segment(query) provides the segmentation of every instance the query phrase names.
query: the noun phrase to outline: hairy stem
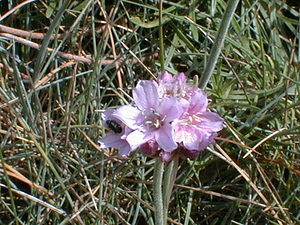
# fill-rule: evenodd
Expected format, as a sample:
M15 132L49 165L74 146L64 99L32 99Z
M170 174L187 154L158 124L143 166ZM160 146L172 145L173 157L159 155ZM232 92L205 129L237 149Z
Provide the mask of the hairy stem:
M200 88L204 89L206 86L213 72L219 56L226 36L232 19L239 0L229 0L221 23L217 34L213 45L211 50L207 65L200 80Z
M153 186L154 184L153 191L154 197L155 217L155 224L158 225L164 225L164 215L163 206L162 187L162 181L164 169L164 164L158 156L156 159L156 161L154 171L154 178Z

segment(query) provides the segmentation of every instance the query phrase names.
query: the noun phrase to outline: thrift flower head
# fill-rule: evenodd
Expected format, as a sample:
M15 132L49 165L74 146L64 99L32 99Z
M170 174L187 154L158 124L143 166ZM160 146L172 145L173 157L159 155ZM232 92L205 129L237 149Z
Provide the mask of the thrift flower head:
M159 78L158 81L159 85L158 86L159 92L161 97L169 96L173 96L177 98L177 100L181 102L185 100L189 100L191 96L195 94L200 89L190 83L187 83L187 79L184 73L179 73L178 75L174 76L167 72L163 72Z
M182 114L181 106L179 105L174 97L170 97L159 99L157 87L156 83L152 81L139 81L136 88L133 91L133 98L136 105L134 106L128 105L122 107L114 113L115 116L134 131L127 136L127 140L132 149L134 149L151 140L155 140L161 149L167 152L170 152L176 149L178 144L173 140L173 128L171 123Z
M183 146L189 150L204 150L208 145L213 143L214 138L217 134L216 132L220 131L223 127L223 120L218 114L211 112L207 110L208 100L206 94L202 91L200 91L189 99L189 103L184 113L180 117L173 121L174 137L175 141L183 144Z
M133 90L133 104L122 106L115 110L108 110L104 112L103 119L108 122L112 131L108 133L106 137L102 138L99 142L103 148L109 147L118 148L121 155L128 155L137 148L141 149L142 153L151 156L159 156L162 160L166 162L172 159L175 154L180 154L186 157L194 158L210 144L214 143L214 139L219 131L223 128L223 119L217 114L208 110L208 99L204 91L189 83L184 73L173 76L166 71L159 77L158 82L152 81L141 80ZM112 124L111 121L117 122ZM122 127L122 132L119 128Z

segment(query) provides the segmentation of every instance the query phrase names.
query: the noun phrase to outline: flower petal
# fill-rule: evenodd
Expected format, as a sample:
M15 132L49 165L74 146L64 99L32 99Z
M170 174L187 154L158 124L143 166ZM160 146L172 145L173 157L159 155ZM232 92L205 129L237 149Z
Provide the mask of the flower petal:
M132 132L127 136L127 138L126 139L129 144L133 150L134 150L140 146L141 145L145 143L152 138L150 137L145 135L145 133L138 131L140 130L136 130Z
M129 155L132 150L130 146L127 141L120 138L121 135L120 134L116 134L112 132L109 132L105 137L101 138L98 142L99 143L101 148L110 148L108 147L119 149L119 154L123 156L125 156Z
M160 83L161 82L168 83L173 82L173 76L169 73L166 71L162 73L158 79Z
M175 79L180 83L178 84L182 85L186 83L186 77L185 73L182 72L180 73L179 74L175 76Z
M184 147L190 150L198 150L198 144L200 140L198 139L200 138L196 128L190 126L184 126L180 124L176 124L176 123L173 125L174 129L174 140L179 143L183 142ZM201 134L200 135L201 137Z
M216 141L214 139L217 135L217 133L213 132L215 133L204 133L202 134L203 136L202 140L199 143L198 150L201 150L199 151L206 149L208 145L212 144Z
M136 129L137 127L136 121L140 113L140 111L136 108L130 105L124 105L116 110L112 115L114 117L118 119L124 123L126 125L132 129Z
M118 150L119 155L124 156L128 156L133 150L129 144L127 143L125 144L124 142L123 146L120 146L119 148L119 152Z
M195 114L199 112L205 112L207 110L208 102L207 95L200 89L191 97L190 102L189 110L188 110L190 114Z
M162 115L164 117L166 122L171 122L175 119L180 117L183 111L181 105L179 104L178 103L175 97L171 97L167 98L164 98L160 104L157 110L161 116Z
M211 131L216 132L217 132L223 129L223 121L224 121L217 113L211 112L203 112L205 113L201 113L201 128L208 129Z
M176 142L181 143L185 138L185 133L184 126L179 125L181 124L176 124L177 121L174 121L172 124L174 130L173 137Z
M172 126L169 124L165 124L167 125L161 126L159 130L155 132L155 138L158 144L163 150L167 152L171 152L176 149L178 145L177 144L174 140L173 138L172 131Z
M198 150L199 146L199 141L203 140L201 138L200 136L193 132L184 132L184 136L183 143L184 147L185 147L190 150Z
M136 87L133 91L133 98L135 102L135 103L140 110L151 108L156 108L158 101L159 96L158 95L157 85L154 81L150 81L142 80L143 81L139 81Z
M106 109L102 114L101 116L104 121L109 120L111 116L111 114L116 110L114 109Z

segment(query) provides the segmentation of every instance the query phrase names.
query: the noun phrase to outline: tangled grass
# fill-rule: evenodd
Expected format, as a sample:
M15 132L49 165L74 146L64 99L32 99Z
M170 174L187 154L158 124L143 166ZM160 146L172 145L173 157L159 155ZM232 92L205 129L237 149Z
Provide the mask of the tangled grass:
M162 15L163 37L159 33L160 28L158 4L151 0L77 1L0 1L0 224L154 224L151 190L154 160L136 152L128 158L120 158L115 149L100 149L96 141L105 133L100 114L104 109L130 103L131 90L139 79L154 79L160 72L163 60L164 69L172 73L185 72L190 79L197 79L206 68L208 57L226 7L226 0L212 1L164 1ZM217 144L201 154L197 160L181 160L179 166L178 176L170 205L169 224L300 224L300 146L300 105L299 101L300 81L300 52L299 48L300 12L298 1L268 0L240 1L212 77L206 89L212 99L211 110L216 111L224 117L226 125L217 140Z

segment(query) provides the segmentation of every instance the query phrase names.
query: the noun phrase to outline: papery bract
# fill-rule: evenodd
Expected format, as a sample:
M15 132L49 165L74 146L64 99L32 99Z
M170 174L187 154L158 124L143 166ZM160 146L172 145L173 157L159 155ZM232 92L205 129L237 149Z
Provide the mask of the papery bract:
M174 156L174 152L166 152L162 151L159 156L161 159L161 161L166 163L172 160L173 156Z
M160 148L156 141L153 139L152 139L147 142L141 145L140 148L141 152L145 155L150 156L154 157L152 156L158 155L158 154L160 150Z

